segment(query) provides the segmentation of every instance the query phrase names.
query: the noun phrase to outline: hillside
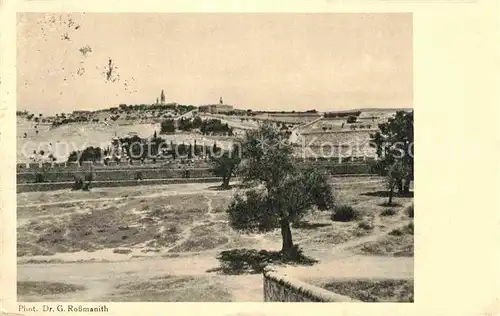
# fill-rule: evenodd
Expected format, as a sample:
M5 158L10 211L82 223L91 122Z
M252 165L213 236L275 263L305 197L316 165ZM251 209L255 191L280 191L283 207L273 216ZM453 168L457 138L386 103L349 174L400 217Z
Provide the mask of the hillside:
M378 129L378 125L396 113L396 109L365 109L360 113L355 122L348 122L348 116L330 117L324 117L319 113L262 113L254 115L230 115L198 113L182 108L175 110L136 106L132 107L122 106L122 107L88 113L86 121L65 123L58 126L52 124L53 120L61 121L61 115L57 119L48 117L45 123L36 123L32 120L28 120L25 113L17 117L17 162L29 162L35 150L38 154L43 150L44 156L38 155L35 159L41 161L47 160L50 153L59 161L65 161L71 151L84 149L89 146L108 147L114 137L121 137L137 135L143 138L151 137L156 132L160 134L160 122L166 118L178 119L182 117L190 119L198 114L203 120L210 119L217 119L232 128L236 136L243 135L246 130L254 129L265 122L270 123L280 128L286 128L292 132L291 140L300 145L309 144L311 139L315 139L313 147L317 147L323 144L338 146L351 142L363 145L369 140L369 135ZM211 145L215 142L221 147L228 149L235 137L213 136L201 135L198 131L184 132L179 131L174 134L160 135L169 142L189 144L193 143ZM121 117L113 121L109 119L113 114ZM362 153L357 149L358 154Z
M39 153L42 149L44 152L44 157L38 157L38 160L43 161L47 160L47 157L51 152L58 161L66 161L70 152L76 150L80 150L90 146L96 146L105 148L111 145L111 140L115 137L120 137L137 135L143 138L152 137L155 131L159 134L160 130L160 123L152 124L135 124L121 125L114 123L107 124L99 123L73 123L53 128L48 125L38 125L39 134L36 134L35 124L22 118L18 118L17 123L17 163L30 162L30 158L35 150ZM227 137L209 136L205 136L193 133L178 133L170 135L160 135L169 142L190 144L196 142L201 145L203 144L212 145L216 141L219 147L228 148L232 142ZM22 138L25 132L27 133L27 138Z

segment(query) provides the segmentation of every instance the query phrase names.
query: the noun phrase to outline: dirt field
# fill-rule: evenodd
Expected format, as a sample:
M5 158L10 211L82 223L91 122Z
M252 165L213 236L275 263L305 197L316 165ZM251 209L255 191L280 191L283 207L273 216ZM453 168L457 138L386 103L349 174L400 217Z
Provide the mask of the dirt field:
M262 301L262 276L258 274L229 274L220 272L221 263L217 258L221 251L241 248L275 251L281 248L281 236L279 230L263 234L240 234L228 226L225 209L237 188L227 191L216 190L217 183L94 189L89 192L56 191L18 194L18 259L19 301L44 300L72 301L76 296L81 301ZM395 198L396 206L387 211L381 178L334 178L333 183L338 203L350 205L362 215L358 220L350 222L335 222L331 220L331 212L313 212L292 228L293 240L304 249L304 253L319 263L311 267L287 266L288 271L300 278L308 278L320 270L328 275L336 271L322 268L345 264L345 258L354 256L372 262L376 275L402 274L396 277L413 278L413 225L410 234L409 224L413 221L402 209L413 199L400 197ZM29 282L57 282L65 284L68 291L40 292ZM365 257L374 254L379 257Z

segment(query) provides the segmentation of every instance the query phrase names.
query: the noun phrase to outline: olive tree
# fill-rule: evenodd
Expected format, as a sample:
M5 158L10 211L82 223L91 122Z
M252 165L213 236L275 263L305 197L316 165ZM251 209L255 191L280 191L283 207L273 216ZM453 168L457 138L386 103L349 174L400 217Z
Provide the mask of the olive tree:
M292 155L292 147L288 143L282 132L268 125L263 125L259 129L247 132L246 137L242 144L243 160L240 166L240 172L243 183L255 186L243 194L236 195L228 210L231 226L237 229L246 230L269 230L280 227L282 238L282 253L294 255L296 250L294 246L290 224L298 221L311 210L315 208L325 210L333 208L334 204L332 189L328 183L325 175L314 169L304 170L295 164Z

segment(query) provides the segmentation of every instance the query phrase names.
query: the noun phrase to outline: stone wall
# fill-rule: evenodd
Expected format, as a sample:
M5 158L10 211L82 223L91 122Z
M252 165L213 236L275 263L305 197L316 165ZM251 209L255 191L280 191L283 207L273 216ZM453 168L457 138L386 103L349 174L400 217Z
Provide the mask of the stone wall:
M220 185L221 179L217 177L212 177L208 178L192 178L188 179L184 178L170 179L153 179L137 181L138 180L105 181L96 181L91 183L91 188L110 187L122 187L126 186L149 185L183 184L186 183L216 183ZM75 183L72 182L49 182L45 183L26 183L17 185L17 193L28 192L49 191L56 190L71 189Z
M358 302L357 300L328 291L319 287L291 278L284 274L281 274L271 269L267 269L264 273L263 277L264 279L263 293L265 302Z
M126 168L122 169L114 168L93 168L94 180L99 181L118 181L142 179L161 179L184 178L188 177L192 178L213 177L212 172L207 168L193 168L185 170L181 168ZM17 172L16 176L18 184L32 183L37 182L37 177L42 177L43 182L69 182L74 181L74 174L82 174L90 170L83 167L77 168L60 168L62 169L52 168L26 169Z
M66 165L54 164L26 166L18 167L16 175L17 183L20 184L40 182L67 182L74 181L74 174L82 174L91 170L94 174L94 180L99 181L118 181L142 179L152 179L195 178L212 177L213 175L209 168L197 168L174 165L120 165L114 166L98 165L90 163L84 163L81 166L75 163ZM371 173L371 166L367 163L344 163L340 164L331 162L316 162L314 163L304 163L304 167L310 164L324 170L327 174L335 176L348 175L365 175Z
M90 162L84 161L81 165L77 162L43 162L45 163L36 162L24 163L26 162L17 163L17 172L21 172L42 169L51 169L55 171L66 170L71 170L82 167L89 167L91 166L95 168L112 170L113 169L142 168L181 168L185 166L180 164L174 163L170 164L166 162L159 161L155 162L149 160L141 161L137 160L132 162L124 161L121 162L111 161L106 165L102 162ZM209 163L200 161L190 165L189 168L205 168L211 165Z

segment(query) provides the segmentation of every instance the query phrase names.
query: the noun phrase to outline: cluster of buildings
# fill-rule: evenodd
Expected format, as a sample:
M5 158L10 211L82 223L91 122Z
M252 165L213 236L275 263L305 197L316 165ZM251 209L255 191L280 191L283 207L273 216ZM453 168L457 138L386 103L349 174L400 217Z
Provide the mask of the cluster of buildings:
M198 111L204 113L216 114L221 113L225 113L235 111L232 105L225 104L221 96L219 103L215 104L211 104L203 105L198 106ZM92 114L92 111L75 110L77 111L73 111L72 116L77 117L85 117L89 118ZM166 100L165 95L163 90L162 90L159 98L156 99L156 104L166 104Z
M220 96L219 103L215 104L202 105L198 106L198 112L205 113L216 114L221 113L225 113L234 111L234 109L232 105L225 104L222 98ZM159 98L156 99L156 104L162 104L160 105L166 104L166 100L165 95L163 90L162 90Z
M221 113L225 113L229 112L234 111L233 106L231 105L224 104L222 97L221 97L218 104L216 104L202 105L198 107L198 112L216 114Z

